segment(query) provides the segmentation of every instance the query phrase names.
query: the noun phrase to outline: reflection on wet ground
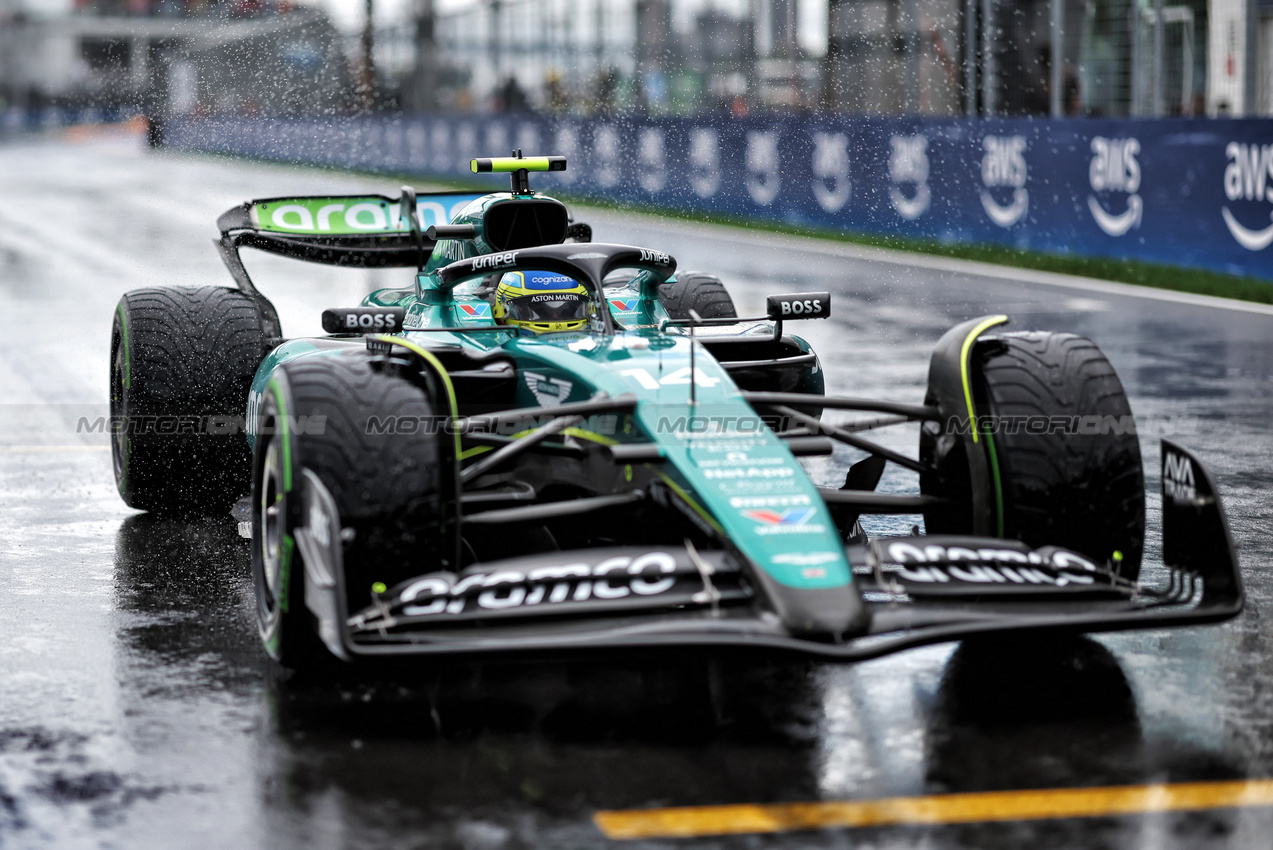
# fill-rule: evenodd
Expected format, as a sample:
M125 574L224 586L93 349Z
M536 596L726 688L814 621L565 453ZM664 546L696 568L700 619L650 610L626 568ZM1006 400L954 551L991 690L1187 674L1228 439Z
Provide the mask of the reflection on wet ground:
M597 810L873 798L926 794L1273 776L1273 678L1264 617L1270 590L1267 494L1272 478L1273 349L1267 316L1059 288L855 259L817 245L589 213L598 237L668 249L684 267L718 271L746 312L775 290L824 287L836 292L836 318L802 326L822 357L833 390L913 402L922 395L930 345L952 323L983 312L1011 312L1016 326L1076 330L1100 342L1121 373L1140 421L1151 493L1157 489L1157 436L1173 436L1200 451L1219 479L1248 581L1249 610L1225 626L1046 642L945 644L849 667L734 655L681 654L651 658L378 671L333 682L286 680L264 662L252 617L247 545L229 522L159 520L124 509L113 490L104 434L76 433L75 422L105 407L106 346L111 310L120 293L136 285L228 281L207 244L217 213L250 196L387 188L362 179L211 160L152 157L124 146L0 147L0 191L19 205L0 210L0 309L11 321L0 364L0 670L0 844L7 846L584 848L608 845L591 819ZM698 839L695 847L1133 847L1266 846L1273 811L1252 810L959 826L897 827ZM384 276L261 261L289 333L316 332L319 308L350 302ZM901 427L888 444L913 451L915 433ZM830 481L843 467L815 460L810 471ZM52 308L59 317L55 335L36 319ZM884 488L914 487L913 477L898 473ZM70 191L94 202L67 206ZM633 846L680 846L656 838Z

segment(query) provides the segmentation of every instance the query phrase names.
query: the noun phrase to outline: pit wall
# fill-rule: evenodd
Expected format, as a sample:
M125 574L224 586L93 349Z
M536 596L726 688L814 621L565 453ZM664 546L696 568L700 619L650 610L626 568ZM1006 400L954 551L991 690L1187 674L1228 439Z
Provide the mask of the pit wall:
M174 148L379 172L469 178L470 157L506 155L513 149L568 157L568 172L532 176L535 189L655 208L719 214L861 233L964 243L996 244L1049 253L1131 259L1273 279L1273 119L1069 120L891 119L807 117L737 119L727 116L669 119L480 115L174 120L165 127L166 144ZM491 181L493 190L506 187L502 177Z

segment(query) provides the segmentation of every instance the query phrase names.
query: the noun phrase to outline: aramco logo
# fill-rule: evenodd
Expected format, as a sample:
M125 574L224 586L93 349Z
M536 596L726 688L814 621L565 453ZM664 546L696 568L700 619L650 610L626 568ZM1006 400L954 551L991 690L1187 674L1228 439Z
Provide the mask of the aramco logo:
M982 139L983 153L981 172L983 187L980 197L984 209L992 221L1000 227L1009 228L1021 221L1027 213L1029 205L1029 195L1025 187L1027 179L1027 166L1025 156L1027 141L1024 136L997 136L987 135ZM1001 205L995 195L1004 195L1004 189L1011 189L1008 202Z
M1141 169L1137 157L1140 152L1140 142L1135 138L1106 138L1097 136L1091 140L1090 148L1093 155L1089 166L1089 183L1094 194L1088 196L1088 207L1093 218L1102 231L1113 237L1122 236L1141 223L1144 203L1137 193L1141 183ZM1116 200L1112 195L1127 194L1124 212L1113 214L1106 209L1098 195L1110 203Z
M1268 211L1265 203L1273 204L1273 187L1268 179L1273 172L1273 145L1262 145L1231 142L1226 146L1225 154L1229 161L1224 173L1224 187L1226 196L1230 202L1255 202L1242 205L1252 214L1257 210L1262 214ZM1261 251L1273 243L1273 223L1261 229L1249 229L1240 223L1228 206L1224 206L1221 212L1228 229L1238 243L1248 250ZM1273 211L1268 216L1273 218Z
M889 159L889 173L892 184L889 191L892 205L900 217L912 222L927 211L931 202L931 192L928 185L929 163L927 154L928 140L924 135L907 136L895 135L890 138L891 151ZM912 187L908 198L906 186Z

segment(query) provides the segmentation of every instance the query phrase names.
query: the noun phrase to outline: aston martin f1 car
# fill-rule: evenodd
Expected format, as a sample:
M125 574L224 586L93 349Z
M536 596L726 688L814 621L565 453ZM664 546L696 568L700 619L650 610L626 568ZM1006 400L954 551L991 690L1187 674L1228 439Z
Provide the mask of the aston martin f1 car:
M111 341L114 476L128 505L156 512L236 512L250 544L260 634L270 656L288 667L401 656L481 656L698 646L779 650L837 659L863 659L919 645L990 633L1102 631L1208 623L1235 616L1244 603L1238 565L1215 482L1193 452L1162 441L1162 563L1141 583L1146 500L1140 448L1127 398L1112 366L1093 343L1074 334L1009 331L1007 316L974 317L945 333L932 351L926 396L912 403L826 395L820 359L791 324L830 317L832 292L774 294L763 315L740 316L718 278L678 271L675 258L656 248L596 242L561 202L530 190L529 173L566 168L560 157L474 159L473 170L509 173L510 192L275 198L247 202L220 216L217 244L236 287L150 288L127 293L118 305ZM402 285L322 313L326 337L284 339L276 310L254 285L239 255L243 246L320 264L415 268ZM869 537L858 517L878 514L923 515L906 536ZM842 486L818 486L801 458L833 455L846 460ZM919 422L917 454L889 449L868 431ZM918 473L917 493L878 492L886 463ZM569 330L544 329L565 316ZM503 301L510 279L520 295Z

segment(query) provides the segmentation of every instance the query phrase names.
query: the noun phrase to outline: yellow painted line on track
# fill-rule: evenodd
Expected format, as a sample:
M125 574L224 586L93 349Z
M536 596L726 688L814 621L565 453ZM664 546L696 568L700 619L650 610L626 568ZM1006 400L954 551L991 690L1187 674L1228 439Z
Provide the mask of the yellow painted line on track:
M594 822L607 838L617 840L771 833L819 829L994 822L1132 815L1154 812L1188 811L1273 805L1273 780L1236 781L967 793L854 801L771 804L747 804L596 812Z

